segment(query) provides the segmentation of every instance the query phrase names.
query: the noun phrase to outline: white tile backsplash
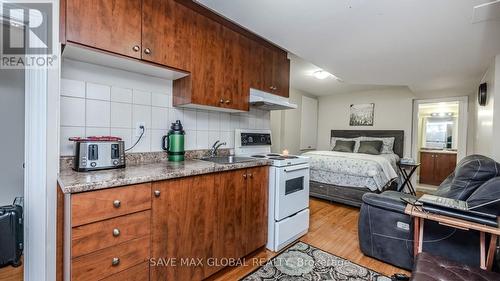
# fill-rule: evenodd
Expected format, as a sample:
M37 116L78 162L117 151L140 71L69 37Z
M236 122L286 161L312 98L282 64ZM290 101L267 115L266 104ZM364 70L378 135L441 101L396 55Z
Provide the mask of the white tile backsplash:
M132 103L133 99L132 98L132 89L130 89L118 87L113 86L112 88L111 86L111 101L116 102L128 103Z
M86 107L86 123L85 123L87 127L110 127L110 109L111 105L109 101L93 100L87 99L85 109Z
M185 132L185 150L207 149L217 140L227 143L228 148L234 148L234 129L243 128L269 129L270 116L268 111L264 111L252 109L250 113L230 113L191 109L176 108L172 107L172 81L156 78L119 70L71 61L63 61L63 65L61 85L61 136L60 147L61 155L72 155L72 143L67 140L71 136L110 135L121 137L125 142L125 147L129 148L137 139L135 126L137 122L143 122L147 125L145 135L131 152L138 152L161 151L161 137L167 134L171 123L181 119Z
M133 93L133 102L134 104L147 105L151 106L151 92L148 92L140 90L135 90L134 88Z
M130 104L114 102L111 102L111 117L110 126L113 128L132 128L132 105Z
M92 83L87 83L86 86L86 98L89 99L95 99L99 100L110 101L111 89L111 87L107 85L104 85Z
M144 123L146 129L151 129L151 120L152 108L151 106L139 105L135 105L134 103L132 110L132 128L136 128L138 127L138 123Z
M151 95L152 105L158 107L162 107L166 108L171 107L171 103L172 97L169 95L164 94L160 93L152 93Z
M68 97L61 97L60 101L61 109L61 122L60 122L62 126L85 126L85 99Z
M85 98L85 82L76 80L66 79L61 79L61 95L63 96L67 96Z

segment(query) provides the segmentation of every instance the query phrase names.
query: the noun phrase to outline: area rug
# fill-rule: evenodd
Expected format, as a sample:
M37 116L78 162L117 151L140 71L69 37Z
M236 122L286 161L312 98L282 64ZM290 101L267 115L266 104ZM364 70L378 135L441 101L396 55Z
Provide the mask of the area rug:
M287 281L339 280L346 281L354 280L359 281L390 281L390 278L374 271L324 251L302 242L298 242L277 256L268 261L267 263L240 280L249 281L263 280L268 281L274 280Z

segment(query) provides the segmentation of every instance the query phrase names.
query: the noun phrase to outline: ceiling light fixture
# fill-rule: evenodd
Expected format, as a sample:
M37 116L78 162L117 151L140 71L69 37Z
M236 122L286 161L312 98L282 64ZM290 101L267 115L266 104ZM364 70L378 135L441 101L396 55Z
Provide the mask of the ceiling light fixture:
M327 78L331 76L333 76L333 75L323 70L318 70L314 72L313 71L313 76L317 79L318 79L322 80Z

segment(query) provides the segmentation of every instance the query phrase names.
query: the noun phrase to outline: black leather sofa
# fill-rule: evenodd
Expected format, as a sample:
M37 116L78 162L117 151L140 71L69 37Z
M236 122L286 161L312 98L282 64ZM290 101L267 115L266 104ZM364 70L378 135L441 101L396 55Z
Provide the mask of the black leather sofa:
M358 224L359 243L362 252L366 255L409 270L413 267L413 223L410 217L404 213L405 204L400 199L401 197L416 198L411 195L393 191L387 191L380 194L364 194ZM459 162L454 172L436 190L435 195L467 201L470 207L478 207L476 210L500 215L500 164L487 157L479 155L472 155L466 157ZM460 230L440 225L430 221L425 221L423 251L473 266L479 266L479 233L475 231Z

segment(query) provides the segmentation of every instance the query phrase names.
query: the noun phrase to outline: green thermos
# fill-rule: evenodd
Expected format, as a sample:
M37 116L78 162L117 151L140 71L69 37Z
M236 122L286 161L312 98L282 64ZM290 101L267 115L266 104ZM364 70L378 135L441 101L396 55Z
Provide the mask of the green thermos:
M168 155L168 160L170 161L177 162L184 161L185 150L184 149L184 137L185 133L182 125L180 120L178 120L174 123L172 123L171 127L167 135L162 137L162 148L167 151Z

